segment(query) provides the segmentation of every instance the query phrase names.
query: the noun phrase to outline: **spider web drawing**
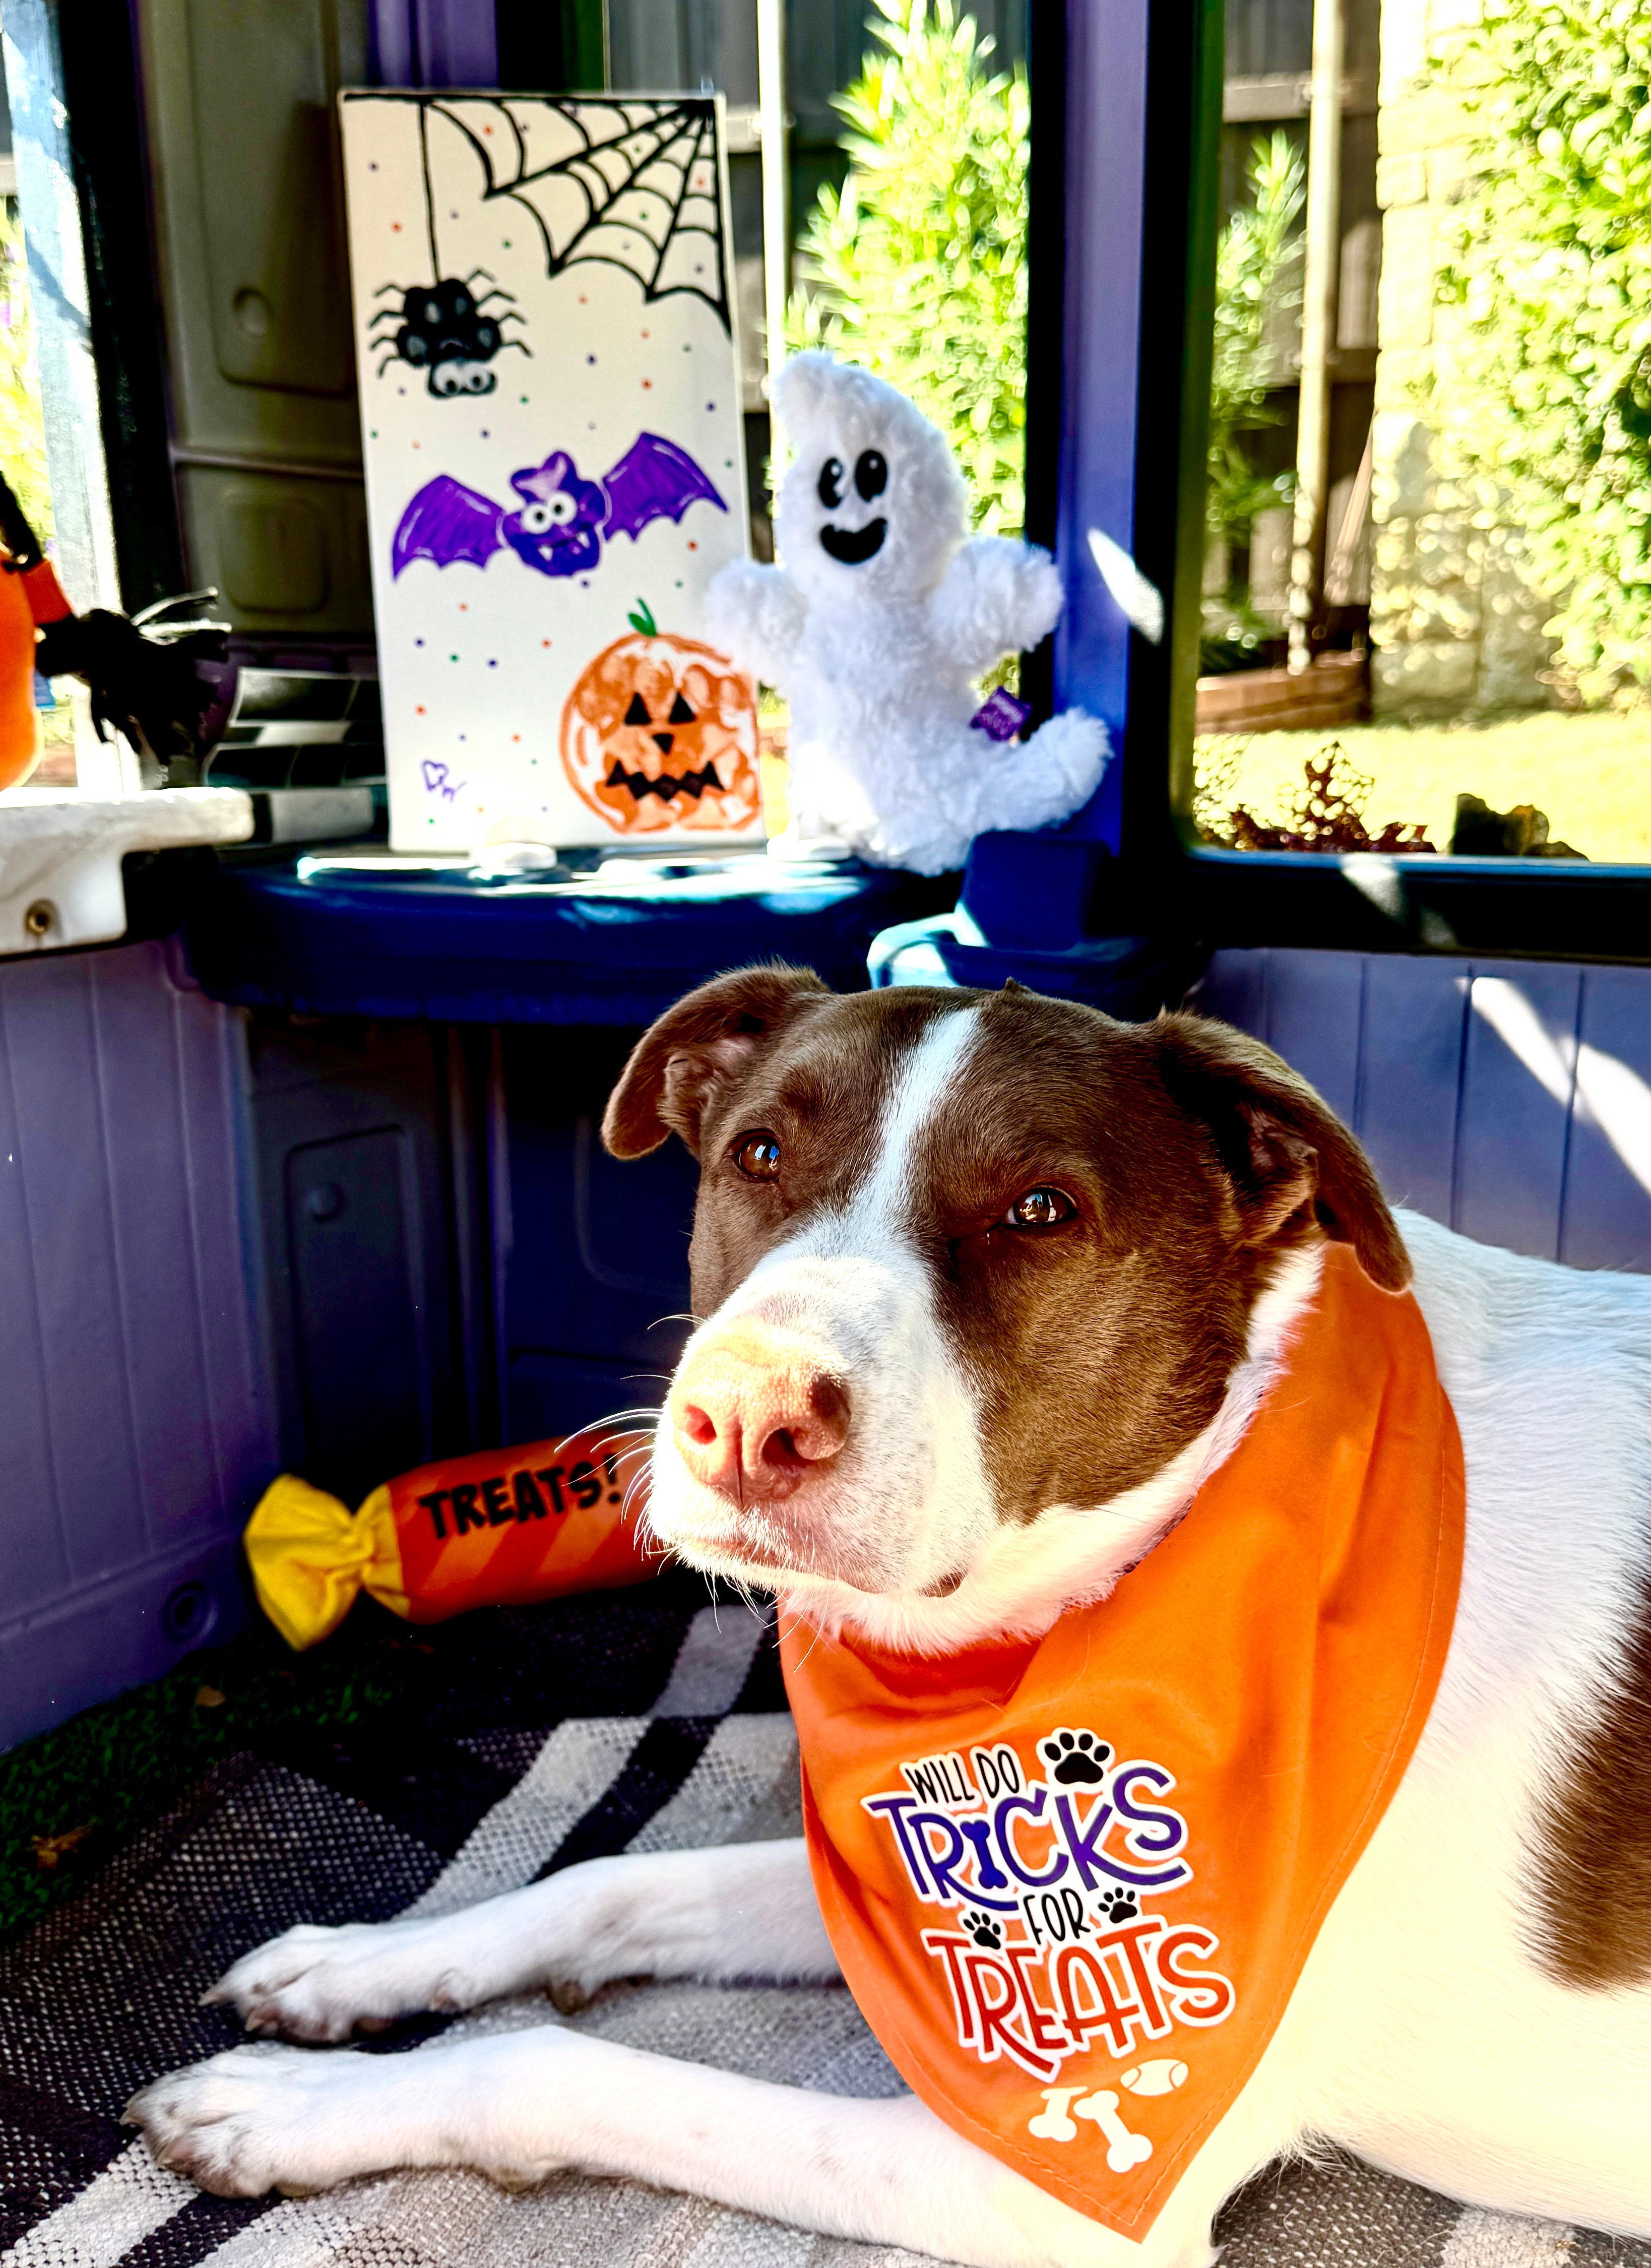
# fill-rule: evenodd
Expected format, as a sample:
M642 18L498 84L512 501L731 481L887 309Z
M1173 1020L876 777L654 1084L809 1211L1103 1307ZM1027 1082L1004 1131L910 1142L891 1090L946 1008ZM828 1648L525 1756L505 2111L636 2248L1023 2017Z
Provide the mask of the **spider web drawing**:
M429 105L466 137L483 169L483 203L507 197L531 214L543 241L548 273L553 278L579 262L594 261L622 269L640 283L646 304L683 293L702 299L732 336L719 182L715 105L711 98L607 101L571 98L515 101L460 99Z

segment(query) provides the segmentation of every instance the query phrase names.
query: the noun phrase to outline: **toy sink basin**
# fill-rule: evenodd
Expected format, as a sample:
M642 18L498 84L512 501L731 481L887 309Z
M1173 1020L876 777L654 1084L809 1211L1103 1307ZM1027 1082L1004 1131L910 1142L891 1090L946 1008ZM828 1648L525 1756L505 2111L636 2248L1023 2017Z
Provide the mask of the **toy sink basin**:
M240 789L205 787L144 792L121 799L97 800L67 791L20 787L0 793L0 957L114 941L123 937L129 926L121 861L130 852L247 842L255 831L253 796Z

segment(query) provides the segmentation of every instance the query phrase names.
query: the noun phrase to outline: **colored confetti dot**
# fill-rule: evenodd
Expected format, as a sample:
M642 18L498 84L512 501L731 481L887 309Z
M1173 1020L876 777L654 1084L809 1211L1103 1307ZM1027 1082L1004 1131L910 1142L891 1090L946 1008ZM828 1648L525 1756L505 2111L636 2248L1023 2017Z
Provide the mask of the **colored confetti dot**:
M392 223L392 232L402 232L402 225L399 222Z
M644 328L641 332L641 336L645 339L650 338L651 333L647 328Z
M644 390L652 390L652 379L643 379L642 383Z
M379 168L378 161L370 161L369 166L369 170L376 172Z
M698 548L697 540L690 540L687 547L689 551L697 551Z
M424 641L421 637L415 639L416 647L424 647Z
M714 412L717 406L714 401L709 401L706 406L708 412Z
M418 704L416 708L416 714L422 716L426 713L426 710L424 704Z
M548 637L542 640L542 646L548 649L551 644L552 641Z
M520 742L521 737L520 733L512 733L512 742Z
M579 297L579 304L582 306L588 304L586 295L581 294Z
M404 397L407 390L405 387L398 386L397 390L398 395Z
M450 653L450 661L455 663L459 660L459 656L457 652Z
M480 438L486 439L490 438L490 433L489 429L480 429Z
M506 249L512 248L512 240L508 239L501 239L502 248Z
M681 578L676 578L674 586L680 589L683 586Z
M468 739L468 735L462 733L458 735L459 741L463 742Z
M519 398L520 402L524 406L527 403L528 396L523 395Z
M379 438L377 429L370 429L370 438Z
M594 354L588 354L586 359L588 364L594 364L598 359Z
M457 210L450 210L449 218L454 220L458 219L459 216Z
M495 668L498 666L496 659L490 659L487 666L490 668Z

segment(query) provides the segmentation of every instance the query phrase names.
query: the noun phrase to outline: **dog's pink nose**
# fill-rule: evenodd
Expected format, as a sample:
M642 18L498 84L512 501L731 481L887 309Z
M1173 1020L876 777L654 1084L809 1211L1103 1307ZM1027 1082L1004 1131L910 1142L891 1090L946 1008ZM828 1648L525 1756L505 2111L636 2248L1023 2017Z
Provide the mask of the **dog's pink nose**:
M741 1332L697 1349L679 1374L671 1394L671 1410L677 1448L692 1477L740 1502L785 1498L807 1477L823 1471L842 1448L850 1430L850 1400L841 1383L812 1366L764 1346L757 1335Z

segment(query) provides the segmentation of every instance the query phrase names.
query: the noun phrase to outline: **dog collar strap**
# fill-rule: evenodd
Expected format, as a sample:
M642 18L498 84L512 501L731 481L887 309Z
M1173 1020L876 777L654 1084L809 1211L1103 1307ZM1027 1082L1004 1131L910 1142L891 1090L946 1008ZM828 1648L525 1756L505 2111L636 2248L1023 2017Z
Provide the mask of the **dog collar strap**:
M801 1742L805 1818L816 1889L846 1979L881 2043L914 2090L948 2124L1044 2190L1131 2239L1148 2230L1196 2152L1235 2099L1278 2027L1320 1926L1397 1786L1426 1721L1450 1638L1461 1564L1464 1490L1460 1443L1419 1307L1371 1285L1345 1246L1330 1247L1316 1300L1251 1427L1176 1527L1102 1602L1072 1609L1043 1637L932 1660L892 1654L796 1624L784 1638L785 1676Z

